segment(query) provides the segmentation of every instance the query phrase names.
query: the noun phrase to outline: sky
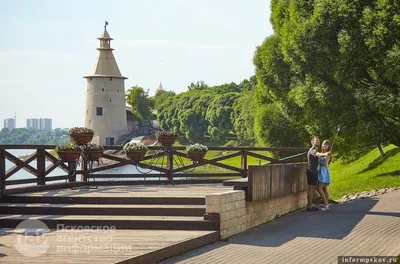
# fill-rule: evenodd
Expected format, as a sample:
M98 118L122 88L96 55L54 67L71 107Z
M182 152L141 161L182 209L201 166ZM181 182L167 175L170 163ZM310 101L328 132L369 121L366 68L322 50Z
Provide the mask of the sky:
M0 23L1 29L0 48L0 128L3 128L3 119L17 116L17 127L26 127L26 118L53 118L53 128L67 128L84 125L85 109L86 80L82 77L90 73L98 52L99 41L96 39L102 34L105 19L109 24L107 29L113 40L111 46L122 75L128 77L125 83L125 90L135 85L143 87L152 96L161 82L165 90L179 93L187 91L187 87L190 83L202 80L210 86L233 82L238 83L254 74L252 59L256 48L267 37L273 34L270 18L270 0L264 0L108 0L34 0L0 0Z

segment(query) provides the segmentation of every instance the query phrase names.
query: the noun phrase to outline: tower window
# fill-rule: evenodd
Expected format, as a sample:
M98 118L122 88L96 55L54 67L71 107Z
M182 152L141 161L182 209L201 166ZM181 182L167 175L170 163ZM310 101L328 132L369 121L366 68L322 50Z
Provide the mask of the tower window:
M103 114L103 108L101 107L96 107L96 115L98 116L102 116Z
M110 99L109 101L111 102L113 100Z
M112 81L112 77L110 77L110 81Z
M114 137L106 137L106 144L107 146L111 146L114 145Z
M117 93L119 93L119 89L117 89Z
M92 77L91 76L89 80L92 81Z
M88 115L88 111L87 109L87 113Z
M102 92L104 92L104 88L102 88Z

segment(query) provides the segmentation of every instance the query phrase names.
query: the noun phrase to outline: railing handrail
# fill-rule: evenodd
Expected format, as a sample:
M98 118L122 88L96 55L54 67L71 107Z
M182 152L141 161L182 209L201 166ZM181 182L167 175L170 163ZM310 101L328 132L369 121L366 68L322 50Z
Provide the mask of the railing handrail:
M274 151L285 152L299 152L306 151L310 148L300 147L217 147L211 146L207 148L212 151L240 151L244 150L251 151L271 151L276 152ZM58 145L41 145L19 144L0 144L0 149L55 149ZM113 146L103 146L105 150L123 150L123 145L115 145ZM163 149L163 146L148 146L149 150L158 150ZM184 150L187 148L184 146L172 146L176 150Z
M201 162L185 163L182 161L178 164L181 157L188 158L186 153L181 150L186 150L186 146L161 147L163 146L149 146L149 150L154 150L156 154L148 153L140 162L128 159L130 158L119 157L104 153L103 158L114 161L114 163L95 168L89 173L88 168L88 161L82 160L81 170L75 170L67 166L47 151L56 148L56 145L1 144L0 147L0 183L1 197L7 185L14 185L37 182L37 185L46 185L46 181L65 179L75 183L77 175L81 175L83 181L87 181L90 173L96 172L100 176L98 172L105 171L112 168L121 167L129 164L152 170L160 174L145 174L151 176L165 177L169 180L173 180L174 176L179 177L197 177L194 175L199 175L206 180L220 177L235 176L247 177L248 173L248 158L251 157L266 161L273 163L291 163L299 158L305 158L308 148L296 147L209 147L209 151L229 151L234 152L217 157L213 157L208 159L202 159ZM222 172L188 173L181 174L185 171L192 170L198 167L208 165L214 166L224 169ZM32 179L25 179L15 180L9 178L22 168L37 177ZM302 152L291 156L280 159L264 153L254 153L258 151L283 152ZM24 158L18 157L8 151L14 149L31 149L36 151ZM100 173L103 178L136 178L141 175L131 174L125 174L109 176ZM68 175L63 175L56 177L47 177L51 171L58 167L65 171ZM234 157L240 157L240 166L233 166L221 162ZM124 146L104 146L105 150L111 150L122 151ZM160 166L156 160L154 164L148 164L144 161L154 160L155 156L163 158ZM11 161L15 165L6 170L6 160ZM36 158L36 166L28 164ZM46 167L46 160L52 163ZM166 159L165 167L163 166L164 156ZM175 160L176 155L179 159ZM174 164L178 166L174 168Z

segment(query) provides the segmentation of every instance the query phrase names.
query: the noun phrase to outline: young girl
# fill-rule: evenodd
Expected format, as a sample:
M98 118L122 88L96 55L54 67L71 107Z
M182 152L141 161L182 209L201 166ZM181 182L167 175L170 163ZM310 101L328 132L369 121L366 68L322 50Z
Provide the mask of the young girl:
M317 190L321 197L324 203L324 205L320 210L324 211L329 210L329 203L328 205L329 198L328 187L331 182L330 177L329 162L331 158L331 154L330 153L325 157L320 157L319 160L318 185ZM329 152L331 148L331 144L330 144L329 140L324 140L322 144L322 153Z

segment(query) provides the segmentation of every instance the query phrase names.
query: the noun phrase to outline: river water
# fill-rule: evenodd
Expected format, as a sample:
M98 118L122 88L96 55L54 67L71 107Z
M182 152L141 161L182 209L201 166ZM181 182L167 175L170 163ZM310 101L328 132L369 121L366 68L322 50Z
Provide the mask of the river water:
M149 173L149 170L140 168L140 172L135 168L137 167L130 165L120 167L99 172L97 173L106 174L130 174ZM37 177L22 168L18 171L6 180L32 179ZM27 149L15 149L13 150L6 150L10 153L17 157L20 157L32 154L37 150ZM66 175L66 172L59 168L56 168L45 177L50 177ZM114 181L127 180L142 180L145 178L110 178L112 179L104 178L97 178L96 176L96 180ZM6 161L6 170L12 168L15 164L7 160ZM33 168L36 168L36 159L29 163ZM150 177L146 177L146 180L150 180L159 179L159 178ZM53 163L46 161L46 167ZM64 182L64 180L60 181L53 181L50 183ZM79 182L80 178L78 174L77 179ZM29 185L35 185L33 184L24 184L24 186ZM157 174L157 172L153 171L152 174ZM23 186L21 183L17 186ZM79 166L77 169L80 170Z

